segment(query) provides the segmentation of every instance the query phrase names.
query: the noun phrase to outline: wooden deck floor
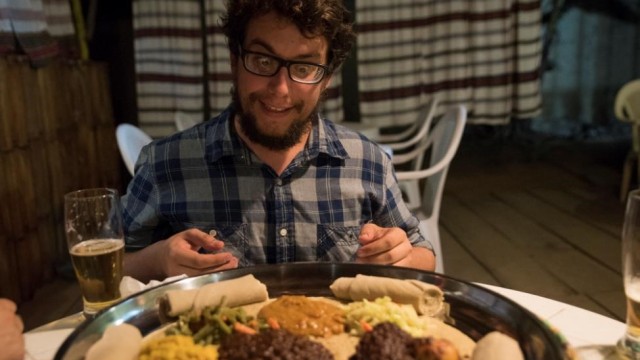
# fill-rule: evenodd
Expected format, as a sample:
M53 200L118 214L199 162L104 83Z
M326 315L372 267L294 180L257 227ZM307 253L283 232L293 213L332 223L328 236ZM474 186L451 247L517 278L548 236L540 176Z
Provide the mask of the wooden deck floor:
M552 139L543 140L521 137L498 136L480 131L467 131L458 154L451 167L446 185L440 220L445 273L459 279L497 285L541 295L591 310L616 319L624 319L625 307L620 270L620 234L624 207L618 200L621 165L627 148L625 143L605 142L581 142ZM79 290L74 280L60 277L40 290L32 301L22 304L19 309L28 330L81 309Z
M440 219L445 268L445 273L458 278L497 285L532 293L572 304L618 319L624 319L625 304L621 274L620 236L624 210L624 205L618 201L621 168L627 147L625 143L607 142L573 142L550 139L532 141L475 137L465 142L454 162L446 185Z

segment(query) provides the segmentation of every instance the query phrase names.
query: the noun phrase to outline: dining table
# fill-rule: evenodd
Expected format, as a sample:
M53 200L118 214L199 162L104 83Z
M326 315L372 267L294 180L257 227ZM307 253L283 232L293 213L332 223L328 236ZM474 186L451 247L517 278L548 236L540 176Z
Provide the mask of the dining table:
M498 286L479 283L475 283L507 298L528 310L543 320L559 333L578 354L580 360L615 359L615 344L625 332L625 323L566 303L533 294ZM53 359L57 350L64 341L85 319L82 313L77 313L38 327L25 333L26 356L24 360L48 360Z

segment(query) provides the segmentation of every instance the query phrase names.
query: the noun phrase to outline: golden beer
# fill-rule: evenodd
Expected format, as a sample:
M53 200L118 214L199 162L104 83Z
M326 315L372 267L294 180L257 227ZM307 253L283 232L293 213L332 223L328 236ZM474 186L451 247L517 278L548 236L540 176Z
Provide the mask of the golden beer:
M98 311L118 301L121 297L119 287L122 277L122 268L124 253L124 242L120 239L96 239L81 242L73 246L70 251L74 269L79 282L84 302L85 312L90 314Z

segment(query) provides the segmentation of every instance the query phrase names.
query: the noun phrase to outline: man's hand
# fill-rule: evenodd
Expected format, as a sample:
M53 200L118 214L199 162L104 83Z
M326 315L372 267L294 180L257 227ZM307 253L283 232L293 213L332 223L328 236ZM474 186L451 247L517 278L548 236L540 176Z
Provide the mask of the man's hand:
M385 264L399 266L413 267L432 271L435 267L435 258L430 250L423 248L414 248L409 241L405 231L398 227L390 228L383 228L371 223L366 223L361 229L359 237L359 241L361 245L356 254L356 262L361 263Z
M224 243L216 239L212 236L198 229L190 229L176 234L165 240L157 242L137 252L129 254L125 257L125 269L124 273L144 282L153 279L163 279L167 277L183 274L191 276L222 270L236 268L238 264L238 259L230 253L224 251ZM215 253L202 254L198 252L201 248Z

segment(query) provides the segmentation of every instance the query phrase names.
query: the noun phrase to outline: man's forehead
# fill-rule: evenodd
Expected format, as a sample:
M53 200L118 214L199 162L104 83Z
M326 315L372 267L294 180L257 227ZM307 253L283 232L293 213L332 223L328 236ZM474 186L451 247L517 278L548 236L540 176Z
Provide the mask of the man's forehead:
M323 54L326 50L328 46L327 40L321 35L312 35L303 33L294 23L285 17L274 12L271 12L266 14L257 16L250 20L247 26L246 37L244 43L245 46L256 44L262 46L265 50L276 53L279 48L293 47L306 50L302 50L308 53L314 53Z

